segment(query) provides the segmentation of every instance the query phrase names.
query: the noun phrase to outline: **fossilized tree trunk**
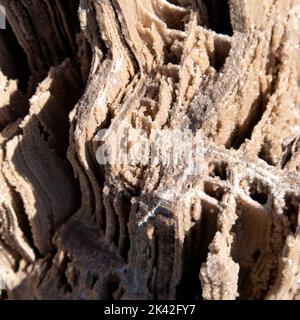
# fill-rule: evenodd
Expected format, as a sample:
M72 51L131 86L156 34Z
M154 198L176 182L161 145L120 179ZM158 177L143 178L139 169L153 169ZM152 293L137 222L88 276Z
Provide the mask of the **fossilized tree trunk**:
M299 2L295 0L142 0L42 0L0 0L7 13L7 30L0 30L0 233L0 275L6 286L8 297L14 299L176 299L184 298L203 299L300 299L300 248L299 207L300 202L299 57ZM195 134L201 132L202 142L201 155L194 159L203 169L196 174L190 174L188 166L172 166L161 163L142 165L127 165L116 163L99 164L95 158L99 144L97 131L107 128L106 143L113 144L115 132L125 122L130 132L142 128L151 140L152 129L190 129ZM131 144L132 149L139 137L134 137Z

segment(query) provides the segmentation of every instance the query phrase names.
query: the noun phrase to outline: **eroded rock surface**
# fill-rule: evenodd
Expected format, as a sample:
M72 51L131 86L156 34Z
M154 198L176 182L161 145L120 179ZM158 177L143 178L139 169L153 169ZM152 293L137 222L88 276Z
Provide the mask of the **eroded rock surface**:
M44 1L38 7L34 1L0 1L6 7L8 28L5 35L0 32L0 145L0 276L6 285L8 298L21 299L298 299L300 295L300 233L299 225L300 183L299 127L300 79L300 3L296 0L231 0L222 2L201 0L118 0ZM176 130L192 132L191 143L200 142L200 152L193 155L193 162L199 170L193 171L188 164L174 164L155 161L146 153L146 162L137 164L116 162L98 163L97 152L103 143L116 149L115 136L125 126L130 140L126 151L134 153L142 138L157 142L155 133ZM163 133L159 138L165 149L173 142ZM105 128L105 135L99 139L98 132ZM176 140L179 149L184 147Z

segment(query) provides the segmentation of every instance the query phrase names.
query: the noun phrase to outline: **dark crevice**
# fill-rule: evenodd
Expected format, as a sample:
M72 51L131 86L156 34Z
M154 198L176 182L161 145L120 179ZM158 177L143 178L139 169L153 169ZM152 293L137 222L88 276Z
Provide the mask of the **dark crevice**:
M100 299L113 301L117 299L115 296L115 294L118 290L120 285L120 280L117 276L110 274L107 279L104 283L103 286L103 290L100 291L104 293L104 296Z
M26 18L26 22L28 25L28 32L30 29L32 39L35 39L34 42L29 42L24 45L27 46L35 46L35 48L38 53L36 57L31 56L27 54L27 58L29 62L30 70L37 79L35 81L35 86L38 85L38 82L42 81L47 74L49 67L55 65L52 60L53 57L50 56L48 57L49 52L45 53L43 49L44 41L40 41L40 37L36 29L34 24L34 20L30 11L30 9L23 4L24 15ZM29 95L33 94L33 92L29 92ZM31 87L27 89L32 90ZM41 5L45 5L42 2Z
M298 225L298 216L300 200L300 197L295 196L293 193L289 192L287 192L284 197L285 205L283 209L283 213L288 219L290 223L290 226L292 233L295 233L297 229Z
M272 166L276 165L275 164L271 154L270 146L267 140L264 140L264 141L258 154L258 157L264 161L268 164Z
M257 249L257 251L256 249L252 255L252 258L254 262L257 262L259 258L261 255L261 251Z
M250 185L249 192L251 198L255 201L261 204L261 205L265 205L268 201L269 195L270 194L269 187L265 185L259 181L258 180L254 180Z
M222 201L222 199L224 195L226 192L223 187L217 185L209 182L204 182L204 193L208 195L213 198L214 198L219 201Z
M223 68L225 64L226 60L230 53L231 47L231 43L228 39L223 39L218 36L219 37L215 37L214 42L214 50L213 52L209 54L210 65L214 67L217 72L220 72Z
M8 291L5 289L0 288L0 300L7 300L8 298Z
M237 209L238 217L232 229L232 233L235 237L232 246L231 255L234 261L239 264L240 269L238 285L239 299L263 299L274 284L278 273L280 260L286 239L285 224L282 218L271 213L260 210L241 200L237 202Z
M12 205L18 221L18 225L22 231L24 235L26 241L31 248L34 252L37 257L41 257L40 256L39 252L34 243L33 236L31 230L30 223L27 214L26 215L24 204L22 199L18 192L10 185L7 180L7 185L9 188L13 201L12 200Z
M247 118L242 125L237 126L233 132L231 137L230 139L231 143L231 147L237 150L241 147L241 146L246 140L247 139L251 139L252 134L254 129L261 119L266 109L267 103L267 102L263 93L261 93L253 103L250 109L249 116L248 114Z
M248 179L246 179L241 182L241 186L243 187L251 199L264 206L268 203L268 201L270 193L269 186L264 183L258 179L256 178L252 180Z
M150 251L152 262L152 266L156 268L157 268L159 255L159 241L157 236L156 235L152 241L153 241ZM148 288L149 286L152 290L149 291L152 292L154 300L158 300L157 292L156 288L151 285L153 283L155 287L153 276L148 279Z
M123 220L119 222L122 223L122 224L124 229L123 231L125 234L125 238L123 238L121 242L119 238L119 242L120 254L127 262L130 245L130 240L128 228L129 217L131 209L131 203L130 199L124 196L122 198L122 217L119 217L119 220Z
M99 276L97 274L93 274L95 275L92 275L92 278L91 289L95 289L94 288L99 279Z
M113 207L112 208L112 212L114 215L114 233L112 241L117 245L119 244L120 234L120 227L117 213Z
M59 32L62 34L65 39L68 40L68 35L72 36L71 41L67 41L66 40L65 45L69 56L73 56L77 53L74 51L76 42L76 36L80 31L80 24L78 16L78 5L79 7L78 1L66 0L68 1L61 1L60 4L63 9L63 11L64 17L60 16L61 19L65 18L65 22L67 23L69 30L63 30L59 27ZM69 31L69 34L66 34L67 31Z
M209 176L213 178L219 178L220 180L224 180L224 181L228 179L228 164L225 162L210 162L208 168L209 172Z
M284 169L286 165L291 159L293 154L291 149L289 150L288 151L284 156L281 163L281 169Z
M227 0L204 0L205 6L206 4L208 14L209 22L209 28L218 33L227 35L231 36L233 35L233 31L231 23L230 14L230 10L229 1Z
M43 140L47 142L49 138L49 134L44 128L42 124L38 121L38 127L42 137L43 137Z
M217 230L217 222L218 210L209 204L204 202L202 204L202 210L200 219L194 222L194 226L189 230L185 237L185 238L182 256L183 262L183 268L181 280L177 288L177 299L186 300L202 299L201 288L201 283L199 279L199 274L202 264L206 261L209 250L208 248L214 237Z
M266 204L268 199L268 195L265 193L261 193L256 190L254 190L253 193L250 193L250 197L255 201L261 204L261 205L265 205Z
M297 138L290 140L287 142L284 141L282 145L282 148L283 154L281 158L280 165L281 169L284 169L287 164L288 164L291 159L293 155L293 148L296 143L297 143Z
M155 281L157 295L159 300L163 300L170 296L170 289L172 286L172 272L174 267L175 261L174 262L175 244L176 238L174 225L170 226L166 225L167 226L159 227L156 235L158 238L159 243L158 248L158 256L157 275ZM169 211L168 216L170 217L171 213Z
M173 46L166 46L164 50L164 64L166 65L171 64L176 65L180 65L181 60L183 51L181 47L176 47L173 43Z
M6 21L6 29L2 30L0 35L1 39L0 43L2 48L0 48L0 52L2 56L0 61L1 65L0 66L3 73L10 79L18 79L19 83L19 89L26 92L30 75L30 72L28 64L26 55L23 49L20 45L9 23ZM4 62L2 58L6 60Z
M259 262L259 258L265 255L268 249L267 247L269 244L264 241L260 241L262 234L262 226L265 230L266 237L268 234L268 230L270 227L270 215L264 218L263 214L251 208L249 205L239 202L237 205L238 218L235 223L232 229L232 233L234 236L234 240L232 247L231 255L234 261L239 264L240 269L239 271L238 290L240 299L252 299L253 290L256 285L253 275L256 266ZM262 290L266 289L267 284L265 282L265 286L262 286ZM257 238L253 238L256 233ZM261 245L265 242L265 246Z
M63 288L65 294L66 293L71 293L73 290L71 284L70 284L66 275L66 270L67 272L68 265L71 261L67 254L65 253L62 261L59 267L59 277L60 279L58 287L59 289Z

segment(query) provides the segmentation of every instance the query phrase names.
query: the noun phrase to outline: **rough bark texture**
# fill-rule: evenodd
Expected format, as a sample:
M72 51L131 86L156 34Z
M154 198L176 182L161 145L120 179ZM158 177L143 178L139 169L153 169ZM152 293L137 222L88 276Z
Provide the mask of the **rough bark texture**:
M15 299L275 299L300 299L300 227L299 223L300 185L300 133L299 104L300 63L299 0L231 0L227 1L189 0L40 0L0 0L7 12L7 29L0 32L0 276L6 285L8 298ZM132 129L144 129L151 139L151 129L191 129L195 132L201 131L203 144L198 161L203 169L196 175L191 175L188 166L175 167L160 163L136 166L113 164L99 165L96 159L98 129L108 129L105 140L113 145L113 136L122 122Z

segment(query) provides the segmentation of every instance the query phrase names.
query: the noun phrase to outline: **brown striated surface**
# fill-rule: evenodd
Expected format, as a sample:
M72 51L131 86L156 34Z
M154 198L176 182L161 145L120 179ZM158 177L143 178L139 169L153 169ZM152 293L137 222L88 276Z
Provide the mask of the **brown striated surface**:
M38 5L33 0L9 1L0 0L0 4L6 7L8 29L0 32L0 192L0 276L6 285L8 298L16 299L298 299L300 295L300 247L299 210L300 200L299 151L300 55L299 2L295 0L231 0L222 2L201 0L95 0L65 1L47 0ZM154 143L161 142L153 159L147 150L143 163L110 162L99 164L99 151L104 144L122 156L137 154L140 143L146 140ZM193 153L191 162L199 169L191 168L191 163L173 163L160 161L160 156L186 150L187 146L169 136L166 130L189 130L190 148L200 143L199 152ZM117 144L116 137L125 128L129 141L126 151ZM106 129L104 136L99 136L100 129Z

